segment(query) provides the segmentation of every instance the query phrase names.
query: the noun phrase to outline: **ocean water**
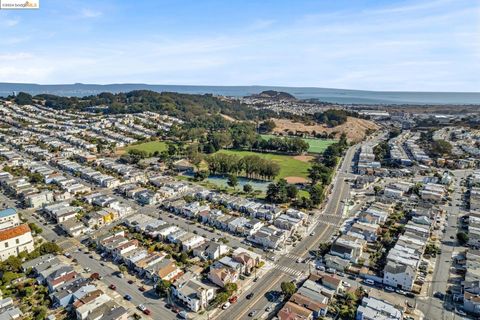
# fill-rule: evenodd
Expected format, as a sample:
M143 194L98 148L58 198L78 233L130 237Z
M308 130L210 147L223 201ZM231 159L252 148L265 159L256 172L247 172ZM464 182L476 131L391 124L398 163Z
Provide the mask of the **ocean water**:
M97 94L103 92L127 92L133 90L151 90L159 92L166 91L193 94L208 94L241 97L259 93L265 90L272 90L288 92L299 99L316 99L326 102L344 104L438 104L480 104L480 92L403 92L371 91L301 87L248 86L204 86L170 85L124 84L111 84L107 85L85 84L46 85L11 83L0 83L0 96L6 96L15 92L23 91L33 94L47 93L66 96L83 96Z

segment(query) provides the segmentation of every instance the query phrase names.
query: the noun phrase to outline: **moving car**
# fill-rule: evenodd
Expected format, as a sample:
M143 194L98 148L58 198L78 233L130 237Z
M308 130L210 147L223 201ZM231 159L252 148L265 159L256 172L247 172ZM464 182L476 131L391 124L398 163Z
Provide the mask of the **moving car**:
M248 315L249 317L253 317L256 313L258 311L255 310L251 311Z
M139 310L143 312L143 311L147 309L143 304L139 304L137 307Z
M116 286L114 284L110 284L112 285L109 285L109 289L114 290L116 290Z
M125 300L130 301L132 300L132 297L130 295L126 294L124 297Z
M150 315L151 313L152 312L148 309L146 309L142 312L146 315Z
M246 297L246 299L251 299L254 295L254 293L253 292L249 293Z

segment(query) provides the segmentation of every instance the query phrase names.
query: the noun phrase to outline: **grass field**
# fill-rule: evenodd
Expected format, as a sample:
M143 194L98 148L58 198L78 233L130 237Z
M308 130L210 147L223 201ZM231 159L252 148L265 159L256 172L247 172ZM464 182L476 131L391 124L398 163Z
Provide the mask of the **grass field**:
M228 154L235 154L242 157L249 155L257 155L262 158L271 160L278 163L280 166L280 172L276 179L288 177L297 177L306 178L308 174L308 170L311 166L310 163L303 161L295 159L291 156L274 154L268 153L263 153L246 151L228 150L221 150L217 152Z
M167 146L165 142L161 141L149 141L151 142L146 142L144 143L131 145L126 147L122 149L122 151L127 152L130 150L135 149L148 152L148 153L152 153L156 151L157 151L161 152L167 150Z
M308 143L310 147L309 146L308 152L311 153L323 153L323 152L327 147L336 142L338 142L336 140L328 139L321 139L305 138L301 138ZM264 134L266 135L261 135L263 139L269 139L275 137L280 137L278 136Z

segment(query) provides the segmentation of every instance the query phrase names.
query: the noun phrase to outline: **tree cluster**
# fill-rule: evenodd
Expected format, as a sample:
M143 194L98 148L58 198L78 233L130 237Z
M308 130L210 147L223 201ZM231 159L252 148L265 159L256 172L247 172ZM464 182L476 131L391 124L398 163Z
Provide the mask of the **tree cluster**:
M274 151L287 153L300 154L306 152L309 148L309 144L300 137L294 137L290 138L288 137L282 138L278 137L274 137L267 140L263 139L257 140L253 145L253 149L257 150L266 151Z
M276 183L272 183L268 185L266 194L266 198L269 202L276 203L285 203L292 200L296 198L298 193L298 190L296 186L292 184L288 184L288 183L285 179L281 179Z
M348 116L359 117L358 113L345 110L337 109L330 109L323 112L313 114L313 117L316 122L319 123L328 125L330 127L334 127L346 123Z
M280 170L280 166L272 160L264 159L256 155L249 155L242 157L233 154L217 153L205 158L209 168L210 173L215 174L228 174L239 175L243 174L248 178L261 179L270 180L277 176Z

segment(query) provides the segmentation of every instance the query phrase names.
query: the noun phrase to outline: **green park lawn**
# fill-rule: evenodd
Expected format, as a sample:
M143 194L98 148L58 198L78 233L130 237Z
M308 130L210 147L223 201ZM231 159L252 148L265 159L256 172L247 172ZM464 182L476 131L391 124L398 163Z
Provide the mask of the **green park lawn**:
M311 153L323 153L324 150L329 146L338 141L331 139L323 139L305 138L301 138L308 143L310 147L309 146L308 152ZM263 139L269 139L275 137L279 137L279 136L264 134L265 135L261 135Z
M148 152L150 154L154 153L156 151L161 152L167 150L167 146L165 142L163 141L151 141L149 142L145 142L145 143L129 145L123 149L126 153L130 150L135 149Z
M270 153L265 153L245 151L229 150L221 150L217 152L228 154L234 154L243 157L249 155L257 155L262 158L271 160L278 163L280 166L280 172L276 179L288 177L296 177L307 178L308 174L308 170L311 166L311 163L295 159L293 156L282 155Z

